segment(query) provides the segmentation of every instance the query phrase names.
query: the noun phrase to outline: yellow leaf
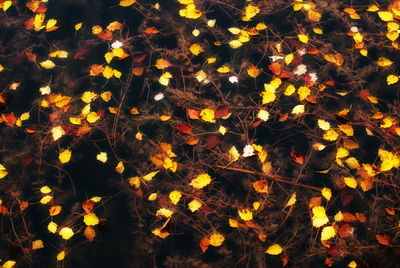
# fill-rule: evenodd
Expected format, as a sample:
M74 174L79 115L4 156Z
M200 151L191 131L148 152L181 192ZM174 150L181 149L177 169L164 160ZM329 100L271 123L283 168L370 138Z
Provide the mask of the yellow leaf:
M160 58L161 59L157 59L155 66L158 69L163 70L171 66L171 65L167 60Z
M314 10L310 9L308 12L308 17L311 21L316 22L320 21L322 15L320 15L322 14Z
M155 228L157 229L152 230L152 233L157 236L163 239L169 236L170 234L170 233L160 228Z
M50 222L47 227L47 230L48 228L49 232L54 233L56 233L58 227L56 223L54 222Z
M106 102L107 102L111 99L112 93L110 91L106 91L106 92L101 93L101 95L100 95L102 99Z
M224 126L220 126L218 130L222 135L225 135L226 131L227 131L225 127Z
M55 216L59 214L61 212L62 208L61 206L52 206L49 210L49 211L50 216Z
M57 257L57 261L61 261L64 260L65 256L65 251L61 251L61 252L57 254L56 259Z
M222 73L228 73L230 70L230 68L224 65L223 65L217 69L217 72Z
M156 214L156 216L162 216L167 218L171 217L174 212L170 210L165 208L162 208L158 210Z
M83 220L86 225L89 226L94 226L98 224L99 222L99 220L95 213L89 213L84 216L84 220Z
M386 22L391 21L393 21L393 14L391 12L387 11L379 11L378 14L381 20Z
M289 65L292 61L294 57L293 54L290 54L286 55L284 59L286 64Z
M192 33L196 38L200 33L200 31L198 29L194 29L192 32Z
M296 192L294 192L289 199L285 206L286 207L284 208L289 207L295 204L297 200L296 197Z
M157 193L151 193L148 198L149 201L154 201L157 197Z
M53 19L49 19L46 24L46 29L47 31L51 31L57 29L58 27L59 26L55 27L57 23L57 20Z
M111 52L107 52L104 56L105 59L107 63L110 63L114 56L115 55Z
M211 183L211 178L208 174L204 173L199 175L194 179L190 182L190 184L191 186L197 189L201 189Z
M369 6L367 10L369 12L375 12L379 10L379 7L374 4L370 6Z
M245 13L243 17L242 18L243 21L249 21L260 12L260 9L256 6L252 4L249 4L245 9Z
M202 203L198 200L197 199L193 199L190 203L189 201L188 208L192 211L190 212L194 212L197 211L201 206L202 208Z
M40 64L43 68L47 69L51 69L55 67L54 61L53 63L51 60L47 60L40 63Z
M40 192L44 194L47 194L51 192L52 191L48 186L44 186L40 188Z
M382 160L380 171L388 171L392 169L393 167L397 168L400 166L400 162L398 157L392 153L388 151L381 149L379 149L378 152L381 162Z
M360 166L357 159L353 157L348 157L350 158L346 159L345 163L352 169L358 169Z
M316 227L320 227L324 225L329 222L329 220L325 212L325 208L321 206L316 206L312 208L313 215L312 219L313 223L313 226Z
M40 201L41 204L46 204L51 201L53 197L49 195L45 195L47 196L42 197Z
M86 91L82 94L81 99L82 101L86 103L89 103L96 99L99 96L94 92L90 91Z
M211 64L216 62L216 58L208 58L207 61L208 64Z
M354 189L355 187L356 189L358 182L357 184L357 180L356 180L352 177L344 177L343 179L345 184L349 187Z
M122 161L119 161L119 162L115 168L116 169L114 170L120 174L122 174L124 171L124 165Z
M380 57L377 62L378 65L382 67L384 67L392 65L393 63L392 61L384 57Z
M110 66L106 66L103 71L102 73L103 77L107 78L105 79L110 79L114 74L113 70Z
M74 28L76 32L77 31L80 30L82 26L82 22L75 24Z
M298 39L303 43L307 44L309 40L307 35L303 34L298 34Z
M90 200L96 203L100 202L102 199L102 197L97 196L93 196L95 197L90 198Z
M255 78L259 75L260 71L260 69L258 69L253 63L247 70L248 75L254 78Z
M199 45L201 44L195 43L191 45L189 49L191 52L193 54L197 56L198 55L205 50Z
M253 215L250 209L246 208L244 209L238 210L239 217L243 220L245 221L249 221L253 219Z
M238 151L235 146L232 146L230 150L229 151L229 155L230 161L232 161L233 162L238 160L240 156L239 152Z
M305 106L303 105L296 105L292 110L292 114L300 114L304 113L305 109Z
M44 247L43 242L42 240L34 240L36 241L32 241L32 250L40 249Z
M211 235L209 239L209 244L212 246L217 247L221 246L225 239L223 235L218 233L215 233Z
M334 227L332 226L327 226L323 228L321 234L321 241L325 241L328 240L336 235L336 231Z
M331 199L332 193L330 188L328 188L324 187L321 191L323 197L328 201Z
M40 94L45 95L49 95L51 91L49 86L47 86L39 88Z
M267 121L269 118L269 112L265 110L261 109L261 111L260 109L257 115L257 118L262 119L260 120Z
M99 152L101 153L97 154L96 159L101 162L105 163L107 160L107 153L105 152Z
M162 74L159 79L159 83L165 86L167 86L169 84L169 80L172 78L172 74L170 72L166 72Z
M257 202L253 202L253 208L254 210L258 210L261 204L259 203L261 202L255 201Z
M239 222L237 220L229 218L229 226L233 228L235 228L239 227Z
M347 149L343 147L339 147L337 152L336 155L337 160L339 158L343 158L349 155L349 153Z
M348 136L352 136L354 135L354 131L351 125L345 124L340 124L342 125L338 125L338 128L344 133Z
M326 54L324 57L326 61L336 64L337 66L341 66L343 64L344 60L343 56L341 54L337 53L338 54Z
M217 122L215 121L215 117L214 110L206 108L207 109L203 109L200 113L200 115L201 119L207 122L213 123Z
M129 177L129 181L128 179L130 185L135 187L137 190L140 186L140 178L138 177L131 177L130 179Z
M135 0L121 0L119 4L119 5L123 7L127 7L135 3L137 1Z
M53 138L54 141L58 140L60 138L64 135L65 135L65 133L62 127L60 126L56 126L58 127L53 127L51 131Z
M323 34L323 30L320 28L313 28L314 33L319 34Z
M191 3L187 5L185 9L183 9L179 10L179 15L183 17L185 17L191 19L195 19L199 18L202 14L202 12L196 9L196 6L192 3Z
M49 55L49 57L67 58L68 56L68 52L63 50L56 50L58 51L51 52Z
M155 175L159 173L159 171L154 171L150 173L144 176L143 175L143 179L147 181L151 181Z
M323 136L323 139L330 141L335 141L338 137L338 133L332 129L328 130Z
M175 190L171 192L170 191L169 198L174 205L176 205L179 201L182 195L181 192L180 192L176 190Z
M295 87L291 84L289 84L286 89L284 93L284 95L289 96L290 96L296 91Z
M71 151L68 149L67 149L63 150L63 151L59 153L59 159L62 164L64 164L70 161L71 157Z
M334 220L337 222L339 222L343 220L344 218L344 217L341 211L340 211L334 216Z
M270 255L277 255L281 254L282 250L283 250L281 246L278 244L274 244L270 246L269 247L265 252L266 253Z
M198 71L195 75L195 77L198 81L200 83L206 79L207 78L207 74L202 70Z
M320 119L318 119L318 125L321 129L326 131L330 129L330 123L324 120Z
M308 87L302 86L300 88L299 86L297 93L298 91L300 101L304 100L305 99L310 95L311 91Z
M350 268L356 268L357 266L357 264L354 260L350 262L347 266Z
M73 230L71 228L67 227L63 227L59 232L59 234L63 239L67 240L71 238L74 234Z
M399 81L399 77L395 75L388 75L387 78L387 84L389 85L397 83Z
M87 122L92 123L93 123L100 119L99 115L95 112L93 111L89 113L86 118Z
M11 0L7 0L3 2L3 10L4 12L7 11L12 4L12 1ZM8 268L6 267L3 265L4 268ZM13 266L8 266L11 267Z

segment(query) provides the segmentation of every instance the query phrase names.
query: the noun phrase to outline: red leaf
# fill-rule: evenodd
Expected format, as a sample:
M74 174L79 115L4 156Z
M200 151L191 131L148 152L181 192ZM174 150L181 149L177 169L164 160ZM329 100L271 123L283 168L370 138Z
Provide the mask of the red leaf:
M181 133L188 134L192 134L192 128L189 126L185 124L179 124L181 125L176 125L177 130L181 132Z
M349 204L350 204L354 197L353 197L352 193L345 189L346 190L341 191L340 194L340 198L343 205L344 206L348 205Z
M292 156L293 161L301 165L304 163L304 155L292 149L291 153L290 154L291 158Z
M141 56L134 58L134 62L138 63L142 63L143 61L146 57L146 55L141 55Z
M214 113L215 113L215 118L223 118L229 115L229 108L225 106L221 106L217 107L217 108Z
M93 210L95 202L94 204L94 201L90 200L85 200L87 201L82 202L82 207L84 211L88 214L89 213Z
M211 149L215 147L216 146L221 143L221 142L218 137L219 136L212 135L208 137L207 137L206 141L207 145L207 149Z
M252 127L255 128L259 126L261 122L261 120L258 120L252 123Z
M12 126L16 123L17 119L13 113L13 112L9 114L2 114L2 116L1 116L6 125L11 126Z
M354 229L353 227L352 227L347 223L345 224L340 228L338 232L340 236L341 237L343 238L348 237L352 235L353 235Z
M328 80L330 81L325 82L326 85L333 86L335 85L335 82L332 80Z
M88 49L84 49L80 51L79 51L74 55L74 59L81 60L87 59L83 56L88 52Z

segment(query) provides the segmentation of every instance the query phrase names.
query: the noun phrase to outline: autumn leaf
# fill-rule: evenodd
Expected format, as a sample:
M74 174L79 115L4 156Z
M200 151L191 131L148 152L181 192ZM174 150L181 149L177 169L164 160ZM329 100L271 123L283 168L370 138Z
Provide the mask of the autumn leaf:
M206 186L211 183L211 178L208 174L204 173L197 176L197 177L190 182L190 184L193 188L200 189L204 188Z
M390 236L386 235L382 235L376 234L375 236L378 242L383 245L390 246Z
M254 65L252 64L247 70L248 75L254 78L256 78L259 74L260 73L260 69L259 69Z
M83 233L86 238L91 242L93 241L96 235L96 233L94 227L90 226L87 226L84 231L84 233Z
M218 233L215 233L211 235L209 239L209 244L212 246L217 247L221 246L225 239L225 238L222 234Z
M282 248L279 244L274 244L270 246L269 246L267 250L264 252L270 255L277 255L281 254L283 249Z
M64 149L66 150L62 150L59 154L59 159L62 164L64 164L70 161L71 157L71 151L68 149Z
M123 7L127 7L135 3L137 1L135 0L121 0L119 4L119 5Z

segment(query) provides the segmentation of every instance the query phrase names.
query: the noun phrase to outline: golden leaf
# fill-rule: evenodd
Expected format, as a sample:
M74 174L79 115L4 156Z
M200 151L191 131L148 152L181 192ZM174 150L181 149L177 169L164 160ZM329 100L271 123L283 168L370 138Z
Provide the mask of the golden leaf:
M274 244L270 246L269 247L265 252L266 253L270 255L277 255L281 254L282 250L283 250L281 246L278 244Z

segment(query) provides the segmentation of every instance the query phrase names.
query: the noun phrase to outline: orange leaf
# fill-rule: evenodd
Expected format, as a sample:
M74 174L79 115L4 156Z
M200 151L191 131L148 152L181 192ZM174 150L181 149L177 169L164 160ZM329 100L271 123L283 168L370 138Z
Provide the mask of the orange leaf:
M49 211L50 216L55 216L59 214L61 212L62 208L61 206L52 206L49 210Z
M138 76L142 75L143 71L143 67L136 67L132 69L132 73L136 76Z
M25 210L29 205L29 203L25 201L24 201L20 203L20 208L21 212Z
M343 221L346 222L352 222L357 220L357 219L352 213L348 212L342 212L343 216Z
M207 250L210 244L210 240L206 237L205 236L202 240L201 238L200 244L199 244L201 248L203 253Z
M277 63L279 62L275 62L269 65L269 69L276 75L278 75L282 72L282 68L281 64Z
M90 76L96 76L100 74L104 71L104 67L101 65L98 64L94 64L90 66Z
M376 237L377 241L381 244L383 245L390 246L390 237L387 235L378 235L377 233Z
M145 29L144 32L145 33L149 35L154 34L156 34L160 32L154 27L149 27Z
M193 109L189 108L187 108L187 113L190 119L199 119L200 117L200 111L198 110Z
M121 23L117 21L114 21L112 22L106 27L109 31L113 31L118 30L122 27L122 23Z
M87 239L91 242L94 240L95 234L96 236L95 230L93 226L87 226L85 229L84 234Z
M17 119L13 113L13 112L9 114L2 114L1 119L2 117L2 119L5 123L5 124L9 126L13 126L16 123Z
M259 69L254 65L252 64L248 69L247 71L248 75L254 78L255 78L259 75L260 71L260 69Z

